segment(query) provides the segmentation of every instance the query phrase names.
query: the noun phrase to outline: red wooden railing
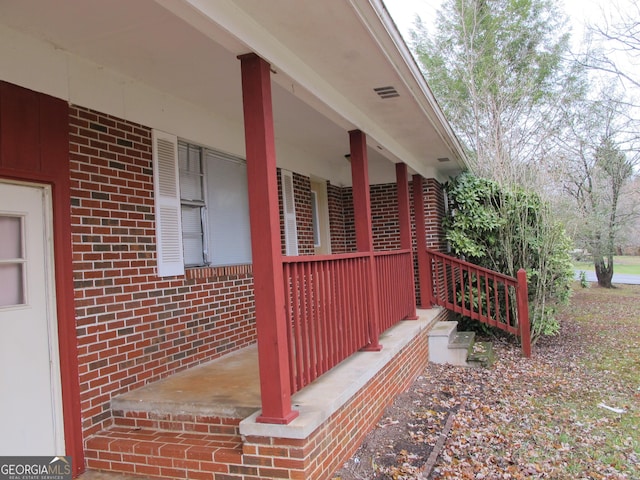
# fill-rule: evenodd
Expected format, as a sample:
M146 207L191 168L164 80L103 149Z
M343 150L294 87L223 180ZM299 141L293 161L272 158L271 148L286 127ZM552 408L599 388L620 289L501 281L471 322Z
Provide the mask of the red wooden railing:
M397 250L393 251L379 252L374 253L377 276L379 313L379 331L382 332L395 325L401 320L409 318L415 318L415 300L413 262L411 250Z
M429 279L427 304L435 304L462 315L500 329L520 337L524 356L531 357L530 331L528 305L528 294L526 272L520 269L517 279L432 250L427 249L427 268Z
M356 352L377 341L371 336L373 316L372 289L377 288L378 305L378 324L374 331L381 332L415 313L411 250L399 250L390 252L362 253L292 257L283 257L283 267L285 294L285 305L289 328L288 335L290 370L290 381L292 393L296 392ZM377 286L371 281L374 276L377 280ZM372 275L374 267L376 275Z

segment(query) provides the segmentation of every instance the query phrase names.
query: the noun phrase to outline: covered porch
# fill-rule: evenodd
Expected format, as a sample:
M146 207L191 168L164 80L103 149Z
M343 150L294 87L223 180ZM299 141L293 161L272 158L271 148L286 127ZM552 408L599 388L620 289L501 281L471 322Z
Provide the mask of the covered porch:
M193 0L46 2L32 0L3 6L0 33L7 64L2 80L60 99L70 108L71 140L64 139L70 157L64 209L71 205L73 216L65 267L79 281L58 300L77 304L63 352L77 364L62 372L70 385L65 401L66 452L74 455L77 469L89 468L165 478L325 478L355 447L394 396L406 388L427 360L426 330L444 310L416 311L414 257L425 252L429 235L437 238L442 196L439 189L425 190L464 169L464 153L381 1L361 0L340 2L227 0L207 3ZM180 227L162 235L159 175L173 170L173 214L178 226L182 199L175 195L178 164L174 149L178 141L223 154L246 168L251 236L251 264L185 263ZM339 254L283 256L277 173L280 168L351 192L353 237ZM380 219L394 246L376 246L370 190L378 185L395 186L393 221ZM251 299L235 311L227 308L230 271L242 270L242 288L255 292L255 316ZM175 270L161 272L165 241L178 252ZM428 309L427 263L420 259L420 297ZM160 143L172 150L163 163L157 161ZM47 65L47 75L33 76L34 65ZM196 365L215 358L210 370ZM16 55L11 46L20 45L24 54ZM157 143L157 131L170 134ZM432 218L424 205L433 205Z

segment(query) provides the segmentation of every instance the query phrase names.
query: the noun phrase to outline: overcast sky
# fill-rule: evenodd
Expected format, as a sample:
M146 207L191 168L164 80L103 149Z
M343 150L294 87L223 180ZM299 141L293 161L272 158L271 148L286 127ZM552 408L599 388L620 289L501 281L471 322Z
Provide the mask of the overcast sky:
M435 18L436 11L442 0L383 0L398 27L405 37L412 27L417 13L428 26ZM601 4L606 5L610 5L610 0L559 0L559 3L564 6L568 16L572 23L573 37L581 39L584 28L585 21L596 21L601 15Z

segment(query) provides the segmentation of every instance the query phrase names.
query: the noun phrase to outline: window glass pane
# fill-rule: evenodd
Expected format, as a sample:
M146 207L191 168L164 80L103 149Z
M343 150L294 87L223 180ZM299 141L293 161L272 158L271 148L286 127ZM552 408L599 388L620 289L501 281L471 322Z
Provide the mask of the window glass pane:
M180 186L181 198L182 200L197 201L203 201L202 177L198 174L195 174L183 172L180 172Z
M211 264L219 266L224 265L246 264L252 262L247 182L247 172L245 164L217 154L208 150L206 154L207 168L207 205L209 237L211 242L210 255Z
M178 163L180 172L188 170L188 146L179 142L178 147Z
M0 260L14 259L18 259L22 258L22 220L20 217L10 216L0 216Z
M194 145L189 145L189 151L188 158L189 156L188 170L194 172L201 172L201 156L202 148Z
M15 305L21 305L25 303L23 287L23 264L0 264L0 285L2 286L0 289L0 307Z
M203 180L201 147L190 146L183 144L178 145L179 169L180 195L182 200L204 202Z
M204 261L202 249L202 237L193 237L183 236L184 259L185 265L190 266L201 266L205 264Z
M197 207L182 205L182 222L183 244L184 260L186 265L204 265L203 244L203 230L201 218L201 207Z

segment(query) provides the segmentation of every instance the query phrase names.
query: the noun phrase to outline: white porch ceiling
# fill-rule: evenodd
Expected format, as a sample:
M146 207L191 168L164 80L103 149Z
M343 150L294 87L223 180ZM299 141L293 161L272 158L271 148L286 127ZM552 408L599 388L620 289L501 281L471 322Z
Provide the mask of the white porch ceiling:
M241 124L242 108L238 54L254 51L273 64L275 129L277 138L332 165L336 183L349 184L348 162L343 157L349 151L347 130L357 128L366 132L369 138L372 178L383 181L394 174L391 162L405 161L415 173L443 178L462 169L461 149L438 109L429 98L430 92L416 75L417 67L406 61L398 46L399 35L390 28L379 0L108 0L23 0L0 2L0 23L49 43L60 49L88 60ZM377 95L373 88L393 86L400 96L384 99ZM444 156L452 160L446 163L437 162Z

